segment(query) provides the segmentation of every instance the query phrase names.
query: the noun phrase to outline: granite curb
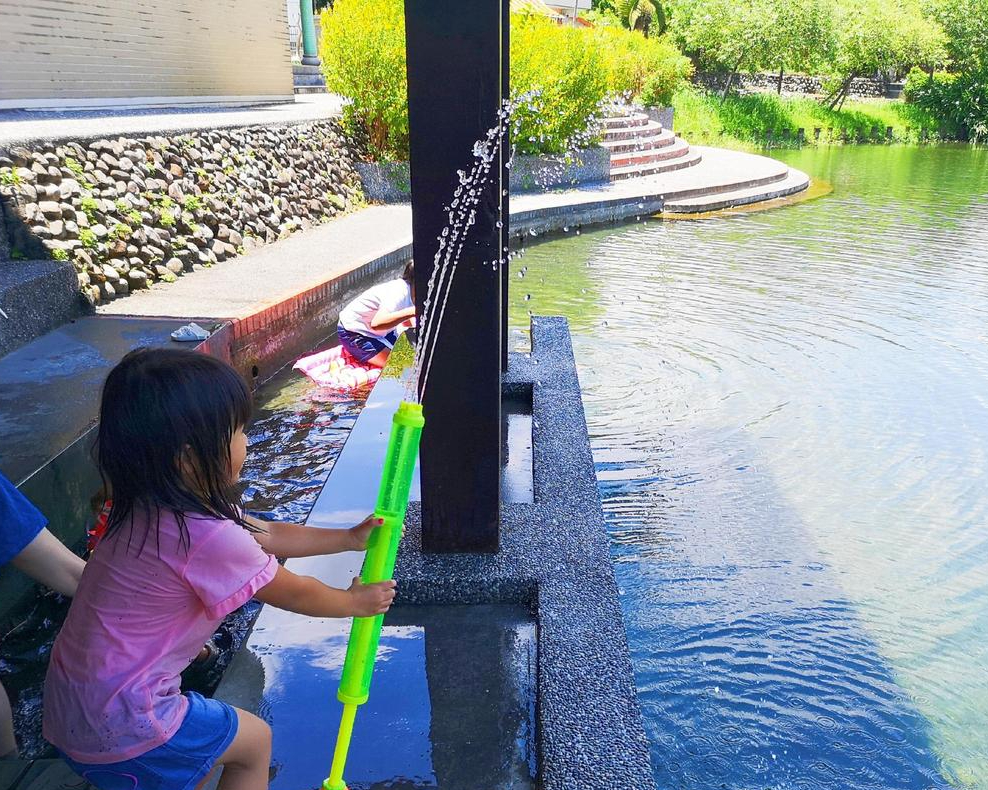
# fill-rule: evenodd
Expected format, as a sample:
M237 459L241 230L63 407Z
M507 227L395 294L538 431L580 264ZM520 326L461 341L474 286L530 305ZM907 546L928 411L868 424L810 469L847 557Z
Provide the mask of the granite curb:
M536 318L532 321L533 353L511 355L505 384L508 389L532 390L535 504L503 504L500 549L496 554L422 554L421 549L421 511L418 503L411 503L397 570L401 604L522 603L530 606L538 626L538 678L539 776L543 790L614 790L619 787L649 790L655 787L609 548L567 322L561 318Z

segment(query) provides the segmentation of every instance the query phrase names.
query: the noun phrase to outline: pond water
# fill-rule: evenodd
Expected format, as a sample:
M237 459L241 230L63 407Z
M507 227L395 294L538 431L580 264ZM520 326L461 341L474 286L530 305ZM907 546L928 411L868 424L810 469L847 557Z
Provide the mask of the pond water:
M512 326L522 336L529 312L569 316L627 627L660 788L988 788L988 348L988 151L965 148L904 148L875 146L785 152L779 156L834 188L826 197L774 210L690 221L659 220L564 236L531 247L520 262L528 271L512 283Z

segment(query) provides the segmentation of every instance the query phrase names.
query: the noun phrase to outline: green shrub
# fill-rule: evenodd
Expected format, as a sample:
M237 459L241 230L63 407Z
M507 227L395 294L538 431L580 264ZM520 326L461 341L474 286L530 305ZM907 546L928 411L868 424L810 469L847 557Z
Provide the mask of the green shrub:
M365 141L372 159L388 161L408 159L408 127L404 21L404 6L402 0L336 0L331 10L324 11L321 18L322 35L321 48L322 63L329 89L353 100L343 110L343 124L352 134Z
M68 261L69 258L67 250L63 248L56 248L51 250L50 249L50 253L52 260L59 261Z
M511 19L511 95L515 98L533 93L537 96L516 111L515 119L521 127L511 129L517 152L525 154L562 154L574 144L587 144L592 120L608 92L640 95L648 80L651 100L667 104L673 92L691 75L692 64L665 37L647 39L639 33L614 27L590 29L557 25L544 16L516 12ZM348 131L364 143L370 158L376 161L402 161L408 158L408 127L403 0L338 0L322 15L321 55L328 88L353 100L344 107L343 122Z
M594 29L591 34L596 41L603 58L610 92L632 98L639 97L648 82L652 82L651 96L668 104L673 93L686 83L693 72L692 64L666 37L646 38L638 32L610 27Z
M797 145L798 129L803 129L809 144L817 142L821 144L872 139L877 128L880 140L886 140L886 130L891 126L894 142L919 142L923 128L936 132L935 117L918 106L904 102L879 100L848 100L840 110L834 110L809 97L780 97L774 94L762 93L729 96L725 99L711 93L689 87L677 91L673 98L677 129L693 142L715 141L715 145L751 150L765 144L769 129L773 134L773 146L787 139L789 145ZM820 139L816 141L814 131L818 127L821 131Z
M522 103L515 112L512 139L519 154L562 154L578 141L584 144L590 140L581 140L607 93L607 78L601 54L594 38L579 28L558 25L541 16L517 14L512 17L511 46L511 91L513 97L536 92L534 100Z
M928 74L915 68L907 78L904 94L906 101L937 117L950 135L970 139L976 142L988 140L988 73L967 72L959 74L941 73Z

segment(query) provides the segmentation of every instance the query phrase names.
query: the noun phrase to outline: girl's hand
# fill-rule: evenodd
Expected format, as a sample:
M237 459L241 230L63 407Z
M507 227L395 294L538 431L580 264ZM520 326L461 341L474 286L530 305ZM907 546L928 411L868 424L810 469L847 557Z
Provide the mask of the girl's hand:
M362 583L359 577L355 577L347 591L351 598L353 610L352 615L356 617L369 617L387 612L391 605L395 596L396 583L392 580L366 585Z
M350 540L351 550L358 551L362 551L366 549L367 544L371 531L377 527L383 525L383 519L376 518L372 515L368 515L362 522L348 530Z

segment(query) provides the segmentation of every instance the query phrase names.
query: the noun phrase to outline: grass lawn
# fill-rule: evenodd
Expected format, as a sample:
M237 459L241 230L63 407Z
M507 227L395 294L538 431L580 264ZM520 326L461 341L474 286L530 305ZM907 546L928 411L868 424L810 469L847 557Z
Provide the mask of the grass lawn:
M878 99L846 101L841 110L829 110L813 98L779 96L772 93L733 95L722 101L719 95L687 87L677 92L673 99L676 131L690 141L746 150L762 149L767 139L767 130L772 130L772 145L796 145L797 130L804 129L807 144L828 144L872 138L875 132L884 140L887 128L892 127L892 142L920 142L922 129L928 129L929 139L935 139L939 124L933 116L914 105L903 102ZM819 140L815 140L814 129L821 129Z

